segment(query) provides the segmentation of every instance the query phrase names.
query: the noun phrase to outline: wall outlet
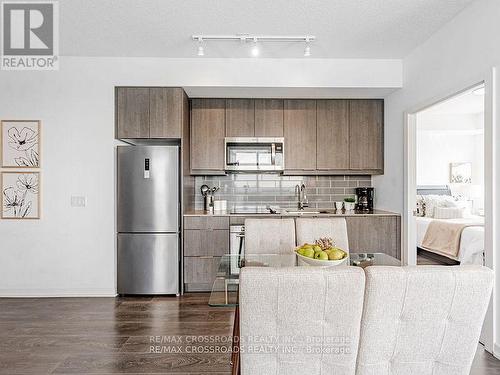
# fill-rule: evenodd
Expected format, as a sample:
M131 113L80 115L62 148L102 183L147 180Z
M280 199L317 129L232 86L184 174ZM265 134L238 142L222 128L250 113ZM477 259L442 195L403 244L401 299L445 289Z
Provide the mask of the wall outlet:
M71 207L85 207L86 205L86 197L82 196L71 196Z

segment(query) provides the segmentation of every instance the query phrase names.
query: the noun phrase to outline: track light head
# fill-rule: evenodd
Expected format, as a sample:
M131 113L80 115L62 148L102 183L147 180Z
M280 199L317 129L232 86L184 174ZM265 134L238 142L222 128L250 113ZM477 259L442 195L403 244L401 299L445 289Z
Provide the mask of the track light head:
M307 37L305 41L306 42L306 46L304 52L304 57L308 57L311 56L310 43L309 43L310 41L308 37Z
M310 46L308 44L305 48L304 53L304 57L308 57L311 56Z
M198 46L197 55L200 56L204 56L204 55L203 39L202 38L198 38Z
M253 42L253 46L251 50L251 55L254 57L258 57L260 53L257 42L257 38L254 38Z

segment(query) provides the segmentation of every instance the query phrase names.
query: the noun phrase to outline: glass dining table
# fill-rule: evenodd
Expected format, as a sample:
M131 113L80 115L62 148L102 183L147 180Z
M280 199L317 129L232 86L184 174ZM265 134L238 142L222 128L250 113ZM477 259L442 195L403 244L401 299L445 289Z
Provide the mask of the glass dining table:
M215 307L226 307L239 305L238 304L239 275L241 267L284 267L307 266L299 263L296 256L293 252L292 254L256 254L240 256L241 255L222 255L219 265L209 300L209 305ZM344 264L352 266L366 267L373 265L396 266L401 266L401 261L389 255L382 253L349 253L349 259Z

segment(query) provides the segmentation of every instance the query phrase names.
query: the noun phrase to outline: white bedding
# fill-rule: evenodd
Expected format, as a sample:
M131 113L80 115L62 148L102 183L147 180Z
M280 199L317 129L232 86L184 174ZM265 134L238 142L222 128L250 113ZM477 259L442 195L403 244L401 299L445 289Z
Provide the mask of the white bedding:
M457 257L453 257L428 249L425 250L439 254L458 261L462 264L483 264L484 240L484 217L473 216L468 218L454 219L447 219L446 221L458 223L477 223L477 226L466 227L462 232L459 251ZM422 241L430 222L436 219L425 217L416 217L417 235L417 246L421 248Z

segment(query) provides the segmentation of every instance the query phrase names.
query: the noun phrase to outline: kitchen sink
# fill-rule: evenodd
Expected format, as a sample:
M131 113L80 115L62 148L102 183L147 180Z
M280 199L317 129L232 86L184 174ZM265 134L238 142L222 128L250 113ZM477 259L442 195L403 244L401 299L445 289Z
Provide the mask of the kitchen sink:
M300 215L298 216L307 215L330 214L337 214L337 211L333 209L329 209L323 210L324 209L319 209L317 210L288 210L284 211L285 216L286 215Z
M319 214L322 212L318 211L302 210L287 210L283 213L290 215L296 215Z

